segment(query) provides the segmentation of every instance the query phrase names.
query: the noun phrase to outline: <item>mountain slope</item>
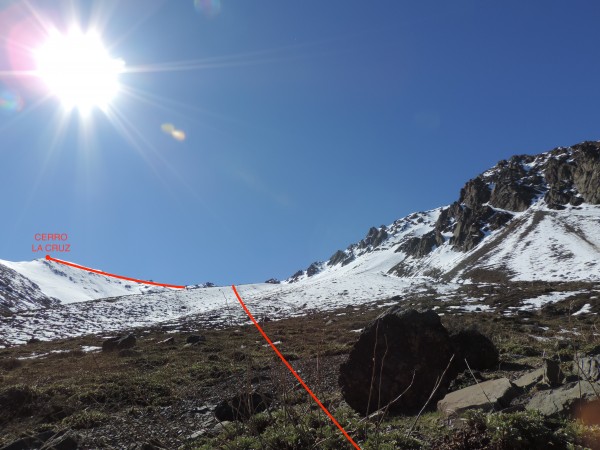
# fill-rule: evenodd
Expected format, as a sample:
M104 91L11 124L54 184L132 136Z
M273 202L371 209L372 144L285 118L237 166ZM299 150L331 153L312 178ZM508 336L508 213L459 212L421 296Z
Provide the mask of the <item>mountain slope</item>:
M600 142L585 142L568 148L559 148L535 156L519 155L498 163L495 167L468 181L461 190L458 201L449 206L428 212L413 214L390 225L370 229L365 239L337 252L327 261L313 263L305 270L299 271L284 282L291 283L348 267L347 274L360 269L373 253L378 253L378 269L398 277L426 276L448 280L470 279L474 281L523 280L600 280L600 267L597 263L600 257Z
M55 305L59 303L72 303L102 298L162 291L162 288L120 280L73 268L43 259L33 261L19 262L12 262L0 260L0 311L4 309L13 311L35 307L45 307Z
M364 239L336 253L327 261L314 263L280 284L267 283L242 286L240 290L251 311L258 317L276 318L307 314L316 310L331 310L401 296L405 298L426 296L438 301L456 297L455 292L465 285L477 290L479 284L500 283L504 286L521 281L571 281L581 285L575 289L582 300L593 306L599 286L600 276L600 142L587 142L568 148L560 148L535 156L516 156L468 181L460 192L458 201L449 206L412 214L389 225L371 228ZM228 287L149 292L149 287L124 282L42 260L25 263L3 262L0 266L0 296L5 312L18 312L0 320L0 330L7 343L25 342L33 336L47 339L91 333L102 333L159 323L165 326L190 320L210 326L244 322L246 318ZM481 302L486 296L477 297L468 292L461 296L471 309L494 310L505 300ZM39 311L17 311L37 307L47 308ZM528 306L520 303L515 309Z

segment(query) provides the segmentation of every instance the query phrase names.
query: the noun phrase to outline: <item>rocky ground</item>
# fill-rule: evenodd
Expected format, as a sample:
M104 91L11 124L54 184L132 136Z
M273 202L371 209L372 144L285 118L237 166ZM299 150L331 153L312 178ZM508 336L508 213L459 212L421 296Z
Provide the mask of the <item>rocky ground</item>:
M277 321L264 317L263 328L294 367L363 449L422 448L568 448L599 448L600 434L594 417L581 417L579 422L563 415L543 415L524 407L535 395L565 386L573 372L573 360L587 354L600 353L596 285L580 283L517 283L507 284L464 285L459 291L447 293L441 303L439 291L423 292L408 298L395 298ZM0 350L0 448L96 448L271 449L350 448L346 440L312 401L251 326L233 326L222 329L205 328L191 318L175 328L158 326L135 330L135 344L131 339L111 351L101 351L107 336L88 336L16 346ZM346 361L363 328L395 303L403 308L434 309L449 332L475 327L490 338L499 351L499 364L490 370L459 373L449 387L449 392L505 378L513 383L527 375L536 379L517 396L486 414L470 411L449 415L432 404L419 415L392 415L387 411L377 411L366 419L352 410L344 400L338 382L340 365ZM551 386L532 372L545 366L545 359L555 361L564 374L558 386ZM252 412L240 406L252 398ZM548 295L552 301L538 301Z

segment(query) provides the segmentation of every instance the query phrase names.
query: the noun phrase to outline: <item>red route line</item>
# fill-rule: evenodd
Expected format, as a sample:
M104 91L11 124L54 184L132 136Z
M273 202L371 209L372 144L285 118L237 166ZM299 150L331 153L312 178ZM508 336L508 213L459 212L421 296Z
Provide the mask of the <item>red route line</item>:
M176 289L184 289L185 286L157 283L152 281L148 281L127 277L117 275L90 268L72 263L62 260L54 258L49 255L46 255L46 260L52 261L61 264L69 266L75 268L91 272L105 276L130 281L136 282L136 283L152 285L171 288Z
M326 414L342 433L346 438L357 450L361 450L357 443L356 443L334 417L320 401L312 391L305 383L299 375L272 342L250 312L237 291L235 285L231 286L239 302L246 313L268 344L282 361L288 369L300 383L312 398Z

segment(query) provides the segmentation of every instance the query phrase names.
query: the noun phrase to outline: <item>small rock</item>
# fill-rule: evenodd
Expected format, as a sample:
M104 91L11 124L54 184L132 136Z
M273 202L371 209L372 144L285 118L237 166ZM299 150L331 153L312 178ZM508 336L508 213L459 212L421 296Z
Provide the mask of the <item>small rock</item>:
M456 414L460 415L463 412L470 409L480 409L484 411L498 410L508 406L511 400L518 396L520 390L506 378L501 378L483 382L448 394L441 400L437 403L437 410L447 416Z
M27 344L32 344L41 342L41 340L37 338L33 337L31 338L27 341Z
M564 380L564 375L562 371L558 362L554 360L548 359L544 359L543 376L543 381L547 384L552 387L556 387L561 385Z
M232 398L220 402L216 407L214 412L217 419L220 421L245 420L257 413L264 411L269 407L273 400L272 396L267 393L253 392L251 393L241 393Z
M190 335L192 336L188 336L186 340L186 343L191 344L197 344L201 342L205 342L206 340L206 338L204 336L200 335Z
M218 423L210 430L210 434L215 435L216 435L229 428L233 426L233 425L231 421L223 420Z

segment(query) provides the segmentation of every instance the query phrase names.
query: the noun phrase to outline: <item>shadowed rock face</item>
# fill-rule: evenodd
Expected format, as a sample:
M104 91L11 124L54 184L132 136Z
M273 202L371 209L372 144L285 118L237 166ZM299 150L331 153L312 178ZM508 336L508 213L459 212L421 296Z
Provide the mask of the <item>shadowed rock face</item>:
M537 156L521 155L514 156L509 160L500 161L493 169L467 182L461 190L459 200L441 212L436 226L436 237L437 245L441 245L445 240L443 234L453 233L450 242L454 248L461 251L468 251L478 245L488 232L499 228L506 224L513 216L510 212L521 212L528 209L536 197L542 195L550 208L561 209L567 204L576 205L583 203L600 204L600 142L586 142L569 148L558 148L549 152L543 161L544 155Z
M361 414L368 414L390 404L389 411L393 413L408 414L417 412L424 406L433 390L437 380L445 370L453 353L453 348L447 331L442 325L438 315L431 311L421 313L414 310L401 311L398 307L375 320L363 331L345 363L341 365L339 380L344 398L351 407ZM451 377L446 376L432 402L444 395Z

